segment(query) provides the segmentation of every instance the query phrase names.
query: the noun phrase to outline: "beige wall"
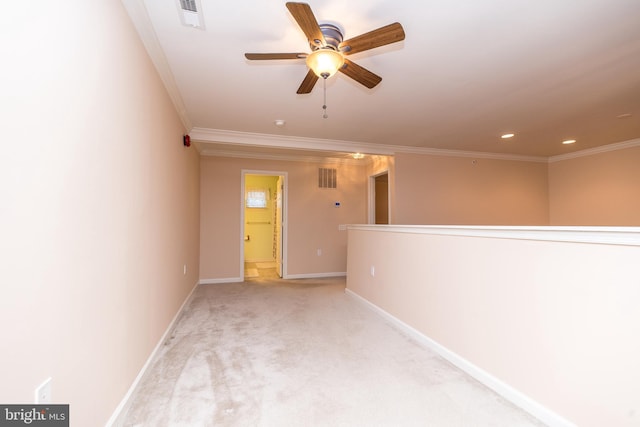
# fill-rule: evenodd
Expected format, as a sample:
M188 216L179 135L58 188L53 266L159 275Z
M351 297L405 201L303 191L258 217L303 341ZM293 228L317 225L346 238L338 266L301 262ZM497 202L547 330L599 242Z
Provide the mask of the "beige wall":
M346 272L346 231L338 230L339 224L366 223L366 166L352 163L327 164L308 162L215 157L203 156L201 160L201 230L200 253L200 280L205 281L236 280L240 277L241 223L240 217L242 202L241 178L243 170L254 171L272 171L276 173L286 172L288 177L288 207L287 276L321 275ZM338 168L338 189L318 189L318 171L319 167ZM333 206L336 201L342 202L340 209ZM321 249L323 255L317 256L317 249Z
M553 161L549 164L550 218L552 225L630 225L640 225L640 145L635 147L558 161Z
M104 426L129 388L174 315L198 280L199 199L197 151L182 147L182 125L120 1L98 0L89 2L10 2L4 5L2 24L3 61L0 106L2 121L2 152L0 156L0 263L2 337L0 344L0 403L33 403L35 387L51 376L53 403L70 403L72 426ZM189 271L183 275L184 263Z
M547 163L533 162L408 154L397 154L395 158L395 181L390 183L395 194L395 215L391 215L393 224L481 224L486 225L509 224L548 225L548 206Z
M555 230L541 231L526 229L512 237L508 232L488 231L497 237L484 237L466 230L438 236L438 228L407 230L382 225L371 231L364 226L349 230L347 288L492 376L559 415L581 426L637 426L640 421L640 371L637 364L640 359L640 312L637 308L640 292L638 284L637 261L640 256L640 237L636 229L608 234L612 230L604 230L598 244L582 243L599 237L600 232L573 233L576 242L562 242L566 235ZM624 245L606 243L610 238L624 241Z

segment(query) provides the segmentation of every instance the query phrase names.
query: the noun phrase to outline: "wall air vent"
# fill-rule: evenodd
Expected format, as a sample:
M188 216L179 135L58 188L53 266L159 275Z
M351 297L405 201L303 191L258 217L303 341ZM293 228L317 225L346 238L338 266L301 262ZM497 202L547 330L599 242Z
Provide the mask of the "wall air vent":
M202 10L200 0L176 0L178 7L179 11L180 19L183 25L195 28L204 29L204 22L202 14Z
M319 188L337 188L337 170L328 168L319 168L319 173L318 180Z

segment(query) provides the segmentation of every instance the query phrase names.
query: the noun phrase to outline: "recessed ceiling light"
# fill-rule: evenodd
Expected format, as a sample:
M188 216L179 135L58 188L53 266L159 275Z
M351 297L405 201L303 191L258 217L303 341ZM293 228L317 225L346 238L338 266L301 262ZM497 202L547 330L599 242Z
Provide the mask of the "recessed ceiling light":
M360 153L356 153L352 154L352 156L354 159L362 159L366 156L364 154Z
M515 134L511 133L508 133L501 135L502 140L503 139L507 139L511 138L515 136Z
M577 141L574 139L569 139L562 141L562 145L563 144L567 145L575 143Z
M280 127L284 126L286 122L284 121L286 120L278 119L274 121L274 123L275 125Z

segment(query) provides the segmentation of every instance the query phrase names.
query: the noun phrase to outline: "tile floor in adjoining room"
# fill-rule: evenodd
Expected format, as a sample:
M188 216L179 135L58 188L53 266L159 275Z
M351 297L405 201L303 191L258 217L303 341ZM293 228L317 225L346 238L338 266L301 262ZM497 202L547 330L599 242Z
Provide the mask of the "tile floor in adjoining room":
M245 262L244 272L245 274L245 280L260 279L268 279L279 278L276 269L276 262Z

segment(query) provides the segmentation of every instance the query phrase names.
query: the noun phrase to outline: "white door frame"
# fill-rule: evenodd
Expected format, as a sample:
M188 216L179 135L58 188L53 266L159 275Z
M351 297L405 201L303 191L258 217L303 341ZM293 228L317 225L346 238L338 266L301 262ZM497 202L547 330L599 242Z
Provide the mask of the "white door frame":
M281 236L282 240L281 244L282 250L282 265L281 270L283 279L288 278L287 257L287 231L288 225L288 173L283 171L255 170L241 169L241 186L240 225L240 275L241 281L244 281L244 262L245 222L245 179L246 175L254 175L279 176L283 177L283 198L284 200L282 208L282 231Z
M387 169L379 172L373 175L369 175L368 196L368 224L375 224L375 213L376 207L375 188L375 184L376 178L382 175L386 175L389 176L389 170ZM392 186L388 185L387 193L388 207L388 222L391 223L391 187Z

